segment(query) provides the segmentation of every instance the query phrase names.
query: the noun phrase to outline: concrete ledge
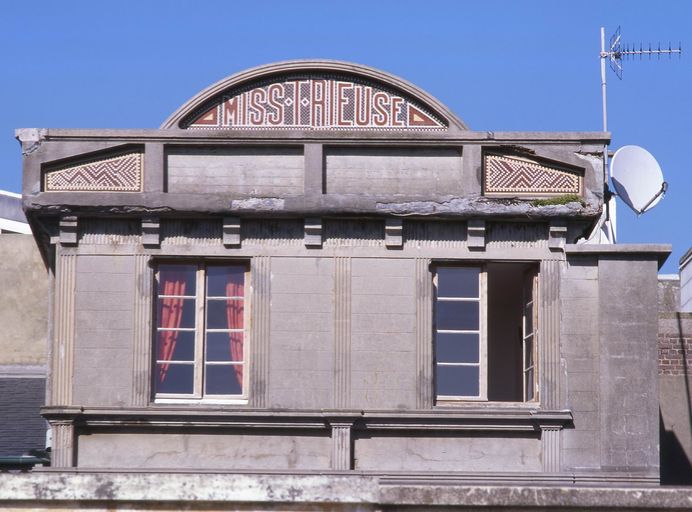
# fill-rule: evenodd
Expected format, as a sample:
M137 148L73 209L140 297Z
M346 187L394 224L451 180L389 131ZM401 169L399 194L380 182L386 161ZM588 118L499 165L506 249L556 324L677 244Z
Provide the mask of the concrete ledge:
M146 408L117 409L72 407L42 407L41 414L48 420L71 420L78 426L90 428L117 427L140 428L262 428L309 429L327 428L334 423L346 420L355 424L356 430L445 431L519 431L538 432L544 426L563 427L572 422L573 416L570 410L543 410L521 406L513 407L463 407L425 411L308 411L281 411L242 409L230 410L221 406L202 408L167 407L157 405Z
M136 506L137 510L156 509L204 509L213 504L215 509L240 509L252 504L252 510L271 510L278 504L313 505L318 510L382 510L404 507L435 507L474 510L540 509L546 510L689 510L692 506L692 488L624 488L520 486L512 485L487 486L448 484L386 484L377 476L364 474L350 475L336 473L292 474L146 473L56 471L3 475L0 491L0 506L29 507L33 510L54 508L61 502L69 502L69 508L112 509L121 505Z
M663 265L672 251L672 245L668 244L567 244L564 252L568 255L596 255L608 257L627 256L641 256L657 259L659 269Z

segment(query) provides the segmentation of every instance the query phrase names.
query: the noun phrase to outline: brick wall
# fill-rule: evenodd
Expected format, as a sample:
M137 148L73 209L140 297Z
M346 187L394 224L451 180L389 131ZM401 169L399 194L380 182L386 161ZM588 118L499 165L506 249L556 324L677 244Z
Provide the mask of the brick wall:
M692 335L688 333L664 332L658 332L658 339L659 375L668 375L673 376L692 375Z

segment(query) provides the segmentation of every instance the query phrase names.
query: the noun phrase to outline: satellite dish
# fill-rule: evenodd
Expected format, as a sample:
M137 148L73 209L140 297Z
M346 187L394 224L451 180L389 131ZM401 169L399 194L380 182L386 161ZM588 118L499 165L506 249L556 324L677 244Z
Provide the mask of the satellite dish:
M654 157L646 150L638 146L628 145L617 150L610 163L610 169L611 179L618 196L639 215L652 208L660 201L667 189L667 184L664 180L660 166Z

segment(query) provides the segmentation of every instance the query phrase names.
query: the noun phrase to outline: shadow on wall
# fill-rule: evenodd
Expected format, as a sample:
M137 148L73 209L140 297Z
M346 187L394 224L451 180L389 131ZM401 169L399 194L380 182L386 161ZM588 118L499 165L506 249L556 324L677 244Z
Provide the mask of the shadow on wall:
M692 465L686 454L684 449L677 436L673 431L665 430L662 417L659 412L660 428L660 456L661 478L661 485L692 485Z

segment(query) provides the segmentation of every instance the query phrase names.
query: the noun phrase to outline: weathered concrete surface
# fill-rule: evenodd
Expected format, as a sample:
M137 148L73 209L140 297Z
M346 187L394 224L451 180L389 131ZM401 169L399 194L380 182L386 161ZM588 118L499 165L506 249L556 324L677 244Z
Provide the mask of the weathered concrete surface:
M303 194L303 155L299 148L270 147L260 148L172 148L167 151L167 190L172 193L183 192L205 194L214 189L217 193L260 196L273 195L280 197Z
M375 476L361 474L348 476L337 473L315 475L293 474L148 473L68 472L43 472L39 473L4 475L0 483L0 508L42 510L80 509L103 510L125 507L137 510L167 510L178 509L207 510L427 510L436 509L475 510L594 510L651 511L658 510L679 511L692 509L692 490L681 488L589 488L434 485L397 484L388 485Z
M39 253L36 243L31 235L15 234L2 234L0 238L0 291L1 295L0 308L0 345L3 349L0 353L0 366L24 365L41 366L46 365L47 343L48 295L48 280L46 270Z
M638 468L657 471L659 462L658 432L657 347L655 341L657 334L657 262L653 253L649 257L627 258L603 254L599 260L598 270L599 294L599 316L600 352L599 363L601 415L600 419L601 453L601 468L627 468L633 472Z
M108 468L161 469L194 468L201 471L208 470L226 471L231 470L256 470L260 469L287 470L297 469L324 470L329 468L330 440L325 432L293 432L283 435L276 432L260 432L249 430L238 432L205 432L169 434L162 433L132 434L117 432L97 432L79 436L78 466L88 468Z

